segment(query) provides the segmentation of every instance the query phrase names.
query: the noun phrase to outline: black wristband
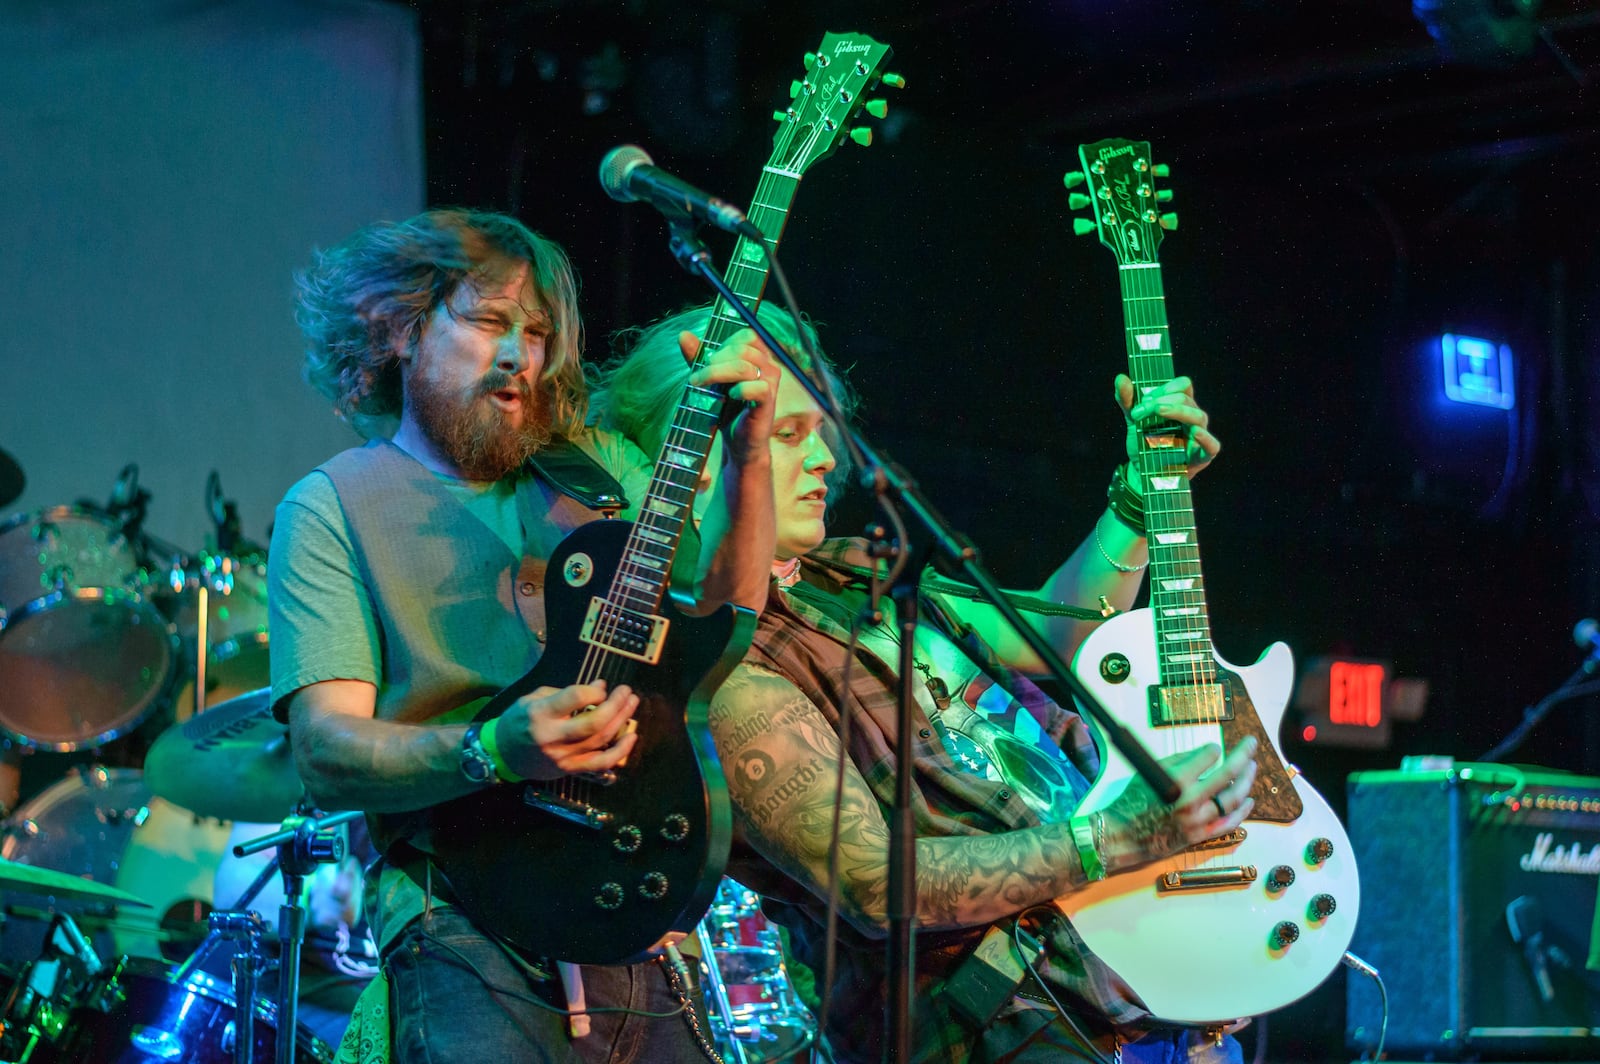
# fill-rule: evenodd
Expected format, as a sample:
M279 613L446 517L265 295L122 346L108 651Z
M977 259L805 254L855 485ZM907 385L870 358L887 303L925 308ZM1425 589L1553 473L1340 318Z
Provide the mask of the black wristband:
M1146 535L1145 507L1143 498L1133 490L1127 479L1127 463L1116 468L1107 490L1108 507L1113 516L1135 534L1142 537Z

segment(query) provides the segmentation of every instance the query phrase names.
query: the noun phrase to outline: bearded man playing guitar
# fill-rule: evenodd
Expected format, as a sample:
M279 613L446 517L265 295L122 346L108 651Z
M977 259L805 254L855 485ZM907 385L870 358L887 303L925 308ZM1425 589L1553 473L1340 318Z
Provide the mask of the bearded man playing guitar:
M568 1038L567 1001L553 967L489 933L454 900L432 854L448 840L430 838L429 807L487 792L501 779L543 780L616 769L640 741L627 726L641 703L634 690L602 681L530 690L493 718L471 726L475 708L531 670L547 642L541 580L545 561L568 531L644 499L650 461L619 436L584 428L587 397L573 275L562 249L506 215L439 209L399 223L372 225L323 253L299 279L299 321L307 339L306 376L370 442L336 456L292 488L277 511L269 574L273 706L290 724L295 759L310 795L325 809L365 809L381 859L367 879L390 992L394 1061L701 1061L684 994L657 962L582 968L592 1027L585 1037ZM726 464L698 566L700 601L761 608L773 538L768 447L775 368L766 349L736 336L695 372L696 385L727 385L745 407L727 430ZM517 854L526 878L506 885L516 898L537 900L562 875L560 853ZM504 845L496 823L483 823L481 846Z
M1163 759L1183 791L1171 808L1136 780L1094 820L1089 858L1068 823L1097 772L1098 756L1079 715L1051 701L1027 678L1039 665L992 611L950 583L926 580L913 683L920 709L915 761L918 948L914 1058L918 1062L1119 1060L1228 1062L1239 1060L1238 1044L1216 1029L1158 1027L1119 978L1088 953L1052 900L1086 886L1086 860L1118 872L1234 831L1251 812L1255 742L1248 738L1225 756L1214 746ZM785 375L778 388L770 443L778 526L772 587L749 655L713 698L710 720L734 807L735 839L728 874L763 894L766 914L789 929L795 958L821 974L831 855L837 862L839 910L844 920L825 1028L836 1061L876 1064L883 1055L889 836L885 816L894 792L897 635L892 618L849 636L871 565L861 541L827 539L826 513L837 457L821 412L801 387ZM1134 602L1147 556L1137 501L1119 470L1108 509L1039 591L1018 601L1066 659L1100 620L1069 604L1105 601L1123 610ZM642 442L660 438L659 409L648 390L672 391L678 330L704 327L705 310L681 314L645 332L596 398L603 422ZM1115 385L1134 450L1133 423L1155 415L1187 428L1191 476L1221 450L1187 378L1177 378L1137 400L1127 376ZM993 933L1044 948L999 1001L976 1002L963 966ZM841 732L848 735L837 838L833 829ZM763 306L763 317L788 347L795 338L787 319ZM837 693L847 673L846 707Z

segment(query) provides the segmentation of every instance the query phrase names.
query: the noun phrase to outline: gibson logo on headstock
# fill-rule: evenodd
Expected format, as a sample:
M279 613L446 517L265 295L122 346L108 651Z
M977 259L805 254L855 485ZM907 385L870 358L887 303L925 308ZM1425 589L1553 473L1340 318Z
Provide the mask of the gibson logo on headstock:
M1101 162L1126 154L1131 154L1134 150L1134 145L1127 144L1120 147L1106 147L1099 150L1098 157Z
M1532 849L1521 857L1519 864L1523 870L1532 872L1600 875L1600 843L1584 851L1579 842L1574 842L1568 847L1554 845L1553 834L1547 832L1536 835Z
M842 41L835 45L834 57L851 54L864 54L870 50L871 45L866 43L856 44L849 41Z

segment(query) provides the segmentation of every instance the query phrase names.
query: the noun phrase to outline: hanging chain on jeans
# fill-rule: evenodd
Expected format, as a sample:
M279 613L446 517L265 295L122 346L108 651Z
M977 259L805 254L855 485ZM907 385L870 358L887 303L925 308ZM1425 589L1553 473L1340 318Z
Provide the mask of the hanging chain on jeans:
M658 959L665 973L670 988L677 997L682 1007L684 1018L699 1048L712 1064L725 1064L724 1060L709 1041L701 1024L699 1014L690 996L687 977L688 971L686 963L674 944L665 948L665 955Z

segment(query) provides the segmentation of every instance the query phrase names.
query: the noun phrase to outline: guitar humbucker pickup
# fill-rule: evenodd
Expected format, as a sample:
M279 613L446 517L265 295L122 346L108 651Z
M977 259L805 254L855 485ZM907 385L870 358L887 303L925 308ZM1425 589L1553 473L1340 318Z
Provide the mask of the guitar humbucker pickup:
M1231 686L1226 680L1216 682L1186 685L1156 685L1149 688L1150 716L1152 726L1216 723L1233 719L1232 693Z
M625 609L597 596L592 598L580 632L580 640L608 651L652 665L658 664L670 622L663 616L643 614Z

